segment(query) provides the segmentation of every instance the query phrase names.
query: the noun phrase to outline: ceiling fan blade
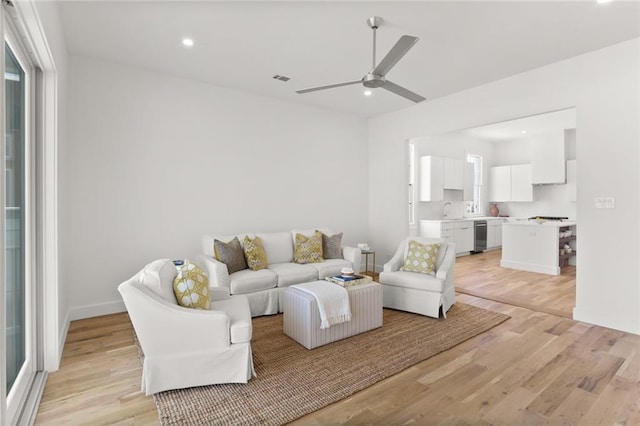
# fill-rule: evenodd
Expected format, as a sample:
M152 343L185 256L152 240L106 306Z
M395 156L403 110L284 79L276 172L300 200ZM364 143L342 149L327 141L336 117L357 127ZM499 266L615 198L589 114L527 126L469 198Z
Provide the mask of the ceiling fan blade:
M328 89L355 84L362 83L362 79L358 80L347 82L328 85L298 90L297 89L296 93L301 94L316 91Z
M382 76L385 76L406 53L419 41L418 37L403 35L371 73Z
M389 81L390 80L386 80L385 84L381 87L389 91L406 98L414 102L418 103L427 99L407 89Z

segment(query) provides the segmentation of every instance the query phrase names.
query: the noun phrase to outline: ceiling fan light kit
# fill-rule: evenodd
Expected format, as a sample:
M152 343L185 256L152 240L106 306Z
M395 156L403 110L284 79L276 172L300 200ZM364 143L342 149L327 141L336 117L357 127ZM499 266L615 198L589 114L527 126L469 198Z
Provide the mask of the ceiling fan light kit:
M403 35L382 60L379 64L376 65L376 31L383 21L380 17L375 16L368 19L367 23L373 32L373 63L372 70L359 80L320 86L295 91L300 94L350 85L361 84L367 88L382 88L417 103L425 100L425 98L409 90L386 79L386 75L409 50L418 42L419 38L407 35Z

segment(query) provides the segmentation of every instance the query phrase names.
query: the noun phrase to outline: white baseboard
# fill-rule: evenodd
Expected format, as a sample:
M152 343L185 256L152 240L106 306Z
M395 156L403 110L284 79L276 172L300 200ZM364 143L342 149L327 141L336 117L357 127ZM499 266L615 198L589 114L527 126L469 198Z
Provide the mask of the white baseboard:
M69 311L67 311L62 328L61 332L59 333L58 352L58 367L62 359L63 352L65 343L69 328L70 318Z
M589 310L588 311L575 307L573 310L573 319L579 321L595 325L630 333L640 335L640 319L638 318L625 317L615 313Z
M71 321L116 313L125 312L126 309L123 301L115 301L100 304L88 305L69 308L69 321Z
M554 275L560 275L560 267L547 266L514 261L505 260L501 260L500 265L501 267L514 269L547 274Z

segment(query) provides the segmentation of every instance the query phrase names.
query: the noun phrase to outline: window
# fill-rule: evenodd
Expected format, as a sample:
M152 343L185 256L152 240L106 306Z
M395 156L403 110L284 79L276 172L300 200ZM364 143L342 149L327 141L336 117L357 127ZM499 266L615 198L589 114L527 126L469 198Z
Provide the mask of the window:
M415 217L415 194L416 190L415 185L415 147L414 143L409 142L408 147L408 217L410 225L415 225L416 222Z
M472 163L473 165L473 201L467 202L467 213L481 213L481 209L482 183L482 157L478 155L468 154L467 157L467 162Z

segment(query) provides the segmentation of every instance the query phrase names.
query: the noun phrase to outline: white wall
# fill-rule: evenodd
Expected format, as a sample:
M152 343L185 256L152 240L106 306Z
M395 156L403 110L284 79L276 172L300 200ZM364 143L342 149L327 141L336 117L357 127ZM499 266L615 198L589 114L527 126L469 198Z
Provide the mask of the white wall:
M117 286L138 271L148 262L158 258L194 258L199 252L200 236L206 233L222 235L245 231L279 231L302 227L326 226L344 233L345 243L352 244L366 240L368 207L367 123L364 119L95 60L71 56L69 87L69 139L62 149L67 167L61 171L61 215L64 228L61 232L61 274L67 285L72 319L123 310Z
M571 107L577 107L577 139L576 155L580 162L577 173L578 190L577 213L579 224L577 278L577 297L574 318L584 321L640 334L640 258L639 163L640 159L638 118L640 114L638 91L640 80L640 38L589 53L452 95L419 104L401 111L370 119L369 169L370 241L386 261L402 238L407 235L405 178L406 156L404 152L406 140ZM594 197L615 196L616 209L594 209ZM623 234L612 231L624 226Z

